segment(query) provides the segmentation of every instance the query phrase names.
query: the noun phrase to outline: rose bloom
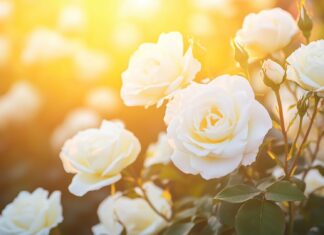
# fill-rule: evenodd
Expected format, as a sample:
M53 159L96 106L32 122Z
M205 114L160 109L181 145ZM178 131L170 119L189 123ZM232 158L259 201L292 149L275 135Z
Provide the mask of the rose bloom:
M124 225L127 234L135 235L153 235L157 234L168 225L166 220L155 212L148 203L147 201L142 198L129 198L119 193L114 194L116 195L110 196L101 203L98 209L98 214L100 223L92 228L93 233L96 235L118 235L122 234ZM154 208L166 217L170 218L172 213L169 199L164 196L164 191L150 182L143 184L143 188ZM140 195L143 193L137 190Z
M29 121L35 117L39 112L42 104L41 97L37 89L34 88L29 82L25 81L19 81L14 84L9 91L0 98L0 130L7 128L11 124L18 124L25 123Z
M288 57L287 61L289 65L288 67L287 78L296 82L302 87L307 90L314 91L324 91L324 40L320 40L311 43L307 46L303 45L295 51Z
M61 11L58 20L58 27L61 31L66 32L81 32L85 29L86 25L86 17L84 12L80 7L70 4L72 5L66 5Z
M111 67L111 61L109 56L102 52L86 48L82 46L78 47L76 44L76 48L74 50L73 60L74 62L75 71L77 78L81 80L82 81L89 81L98 79L108 71Z
M86 95L85 101L86 105L91 108L103 115L109 115L116 114L119 110L120 112L121 102L119 94L119 91L116 90L112 88L106 87L96 87L88 92L87 97Z
M143 43L131 58L127 70L122 75L123 84L121 91L121 96L125 104L129 106L143 106L147 107L156 104L159 106L178 89L182 88L195 78L195 76L201 67L200 63L193 57L191 46L183 56L183 39L181 34L177 32L171 32L173 33L161 34L157 43Z
M263 63L262 67L264 74L268 80L269 79L273 84L277 85L281 84L284 80L286 71L285 71L281 65L274 61L270 59L268 59Z
M145 167L149 167L156 164L167 164L170 162L172 153L173 153L173 150L168 141L167 135L164 132L159 134L158 140L156 143L150 144L147 150L146 154L146 158L144 164Z
M39 28L31 32L26 41L24 49L22 53L22 62L25 64L30 65L38 63L47 62L53 60L65 58L71 55L72 52L71 43L60 34L58 32L45 28Z
M0 22L4 22L8 20L12 15L14 8L14 2L9 0L7 1L2 1L4 0L0 1Z
M177 94L173 100L168 104L166 112L165 120L168 126L167 131L168 138L172 141L174 149L171 159L176 166L183 172L193 174L199 174L205 179L219 178L230 173L242 164L246 166L255 161L259 148L264 138L268 131L272 126L271 118L265 108L258 102L255 99L253 91L250 85L245 78L238 76L223 75L206 84L198 84L194 83L190 86Z
M278 52L289 44L298 31L297 25L293 17L287 12L279 8L268 10L264 10L258 13L259 14L252 13L245 17L242 28L237 32L235 40L238 43L246 49L249 55L251 60L260 59L265 57L270 54Z
M130 131L126 130L121 122L103 121L101 127L98 129L92 128L80 132L66 142L63 147L60 156L63 162L63 165L66 172L75 174L69 188L70 192L78 196L82 196L89 191L97 190L103 187L114 183L121 179L121 171L135 161L140 151L141 147L138 140Z
M317 169L313 169L309 171L305 178L306 189L305 190L306 195L310 195L311 193L315 193L315 194L320 196L324 196L324 177L319 173ZM318 165L316 161L314 165ZM319 165L323 166L323 162Z
M14 201L5 207L0 217L0 235L45 235L49 234L51 229L55 227L63 221L62 208L60 200L61 194L58 190L54 192L48 197L49 192L41 188L37 188L33 193L31 193L24 191L20 192Z

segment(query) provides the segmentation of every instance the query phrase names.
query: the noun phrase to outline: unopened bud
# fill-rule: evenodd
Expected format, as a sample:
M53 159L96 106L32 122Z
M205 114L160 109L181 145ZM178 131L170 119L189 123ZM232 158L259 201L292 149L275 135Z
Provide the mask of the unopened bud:
M313 22L309 15L308 14L305 8L305 6L301 6L300 10L300 14L298 22L298 25L304 36L308 39L310 37L312 29L313 29Z
M298 99L297 106L298 113L300 117L304 117L304 116L306 113L309 106L309 101L308 103L309 95L311 93L307 93L307 94L303 96L299 101Z
M286 72L285 71L280 64L277 63L272 60L268 59L263 63L262 68L264 75L264 80L265 84L271 87L274 85L280 85L284 80Z

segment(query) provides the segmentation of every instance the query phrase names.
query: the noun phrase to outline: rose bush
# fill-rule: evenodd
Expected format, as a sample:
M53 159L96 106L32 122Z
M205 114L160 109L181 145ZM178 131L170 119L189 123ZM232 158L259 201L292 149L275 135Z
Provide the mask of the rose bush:
M177 32L161 34L157 43L143 43L131 58L128 67L122 75L121 97L127 106L160 106L167 100L164 118L167 130L160 133L157 141L149 145L146 152L140 155L141 145L136 136L117 121L103 121L100 127L96 128L100 115L116 113L118 99L113 92L104 88L95 88L85 101L89 109L76 109L55 132L53 139L58 145L67 138L60 155L65 171L74 175L68 190L77 197L109 185L109 195L98 207L99 224L91 223L94 235L197 235L317 235L324 234L324 196L324 154L323 143L324 99L323 95L324 77L324 41L319 40L309 44L313 23L302 0L298 5L298 24L288 12L278 8L263 11L247 16L233 43L237 68L231 68L240 75L224 75L211 79L202 77L211 73L207 67L197 76L201 67L200 62L193 57L192 50L195 45L207 52L199 42L190 41L190 45L185 53L182 35ZM54 192L48 199L48 192L38 188L34 193L21 192L15 200L4 209L0 218L0 235L46 235L62 221L62 209L59 192ZM51 60L66 56L67 41L60 36L48 32L33 39L29 60L34 64L41 58ZM6 94L0 102L0 117L21 112L20 103L27 112L28 101L20 102L27 96ZM46 38L60 40L51 43L62 51L43 54L36 42ZM106 189L89 196L89 208L105 196ZM297 24L303 33L294 42L304 41L308 44L294 51L293 38L298 33ZM98 59L96 68L91 75L107 70L104 60ZM137 131L146 132L158 131L153 124ZM81 64L87 65L88 52L83 54ZM199 23L211 21L208 16L195 25L199 31ZM18 176L17 172L10 172L10 177ZM212 31L209 25L201 31ZM61 234L58 227L52 234ZM121 33L117 38L127 41ZM147 122L155 121L155 116Z

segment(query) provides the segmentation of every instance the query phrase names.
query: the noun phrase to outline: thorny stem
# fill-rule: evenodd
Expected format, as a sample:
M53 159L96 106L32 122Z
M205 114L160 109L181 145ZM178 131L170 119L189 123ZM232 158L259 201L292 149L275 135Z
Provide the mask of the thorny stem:
M289 153L289 157L288 160L294 155L297 143L297 141L300 135L302 130L303 118L304 117L300 117L299 122L297 133L296 135L293 143Z
M284 138L285 146L285 160L284 169L286 177L290 178L289 177L288 168L289 154L288 137L287 132L285 126L285 122L283 112L282 102L279 90L279 88L275 90L274 90L278 105L279 116L281 129ZM293 233L294 217L293 210L293 206L294 206L293 202L288 202L289 207L288 210L288 216L289 220L288 225L288 235L292 235ZM301 127L301 121L300 123L300 124L297 136L298 135L299 135ZM296 138L294 142L298 141L297 140L297 138Z
M288 175L289 177L292 176L292 175L297 164L298 160L300 157L305 146L309 135L317 114L318 110L318 105L320 98L315 95L315 105L312 117L311 118L310 123L303 139L299 149L295 158L294 159L293 163Z
M277 90L274 90L276 98L278 103L280 124L282 133L284 138L285 146L285 159L284 170L287 177L288 174L288 156L289 158L288 149L288 139L287 132L285 126L285 122L283 112L282 102L281 97L279 91L279 89L275 89Z
M311 170L314 162L320 149L320 144L324 135L324 132L321 132L318 137L317 140L315 149L311 156L310 166L306 169L304 173L303 172L302 180L305 180L305 178L310 170Z

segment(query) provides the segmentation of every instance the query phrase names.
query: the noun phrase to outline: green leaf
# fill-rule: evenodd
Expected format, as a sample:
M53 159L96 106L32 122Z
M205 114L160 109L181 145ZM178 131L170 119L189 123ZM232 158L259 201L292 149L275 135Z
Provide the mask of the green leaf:
M273 184L275 183L275 179L271 177L261 180L257 186L258 189L262 191L264 191Z
M220 192L216 195L215 199L232 203L241 203L245 201L249 200L253 198L261 193L261 191L252 186L246 185L240 184L242 185L238 185L227 187Z
M235 216L237 213L237 212L241 205L241 204L234 203L236 204L225 202L221 202L219 207L218 210L218 218L221 223L221 224L233 227L235 223Z
M284 215L279 206L271 202L262 200L258 200L254 199L249 201L242 205L237 214L235 220L235 228L238 235L283 235L285 228L285 220Z
M268 200L279 202L284 201L301 201L305 199L305 197L302 191L298 188L296 184L285 180L281 181L279 181L273 184L269 187L267 189L265 194L265 198Z
M194 226L195 224L191 222L187 223L179 223L171 225L163 234L164 235L185 235L189 234L191 230Z
M303 192L305 191L306 185L304 181L300 179L299 179L296 177L291 177L290 181L291 180L294 184L295 183L298 188Z
M187 208L189 209L185 209L181 211L176 214L174 219L176 222L190 218L191 218L196 215L197 209L195 208Z

